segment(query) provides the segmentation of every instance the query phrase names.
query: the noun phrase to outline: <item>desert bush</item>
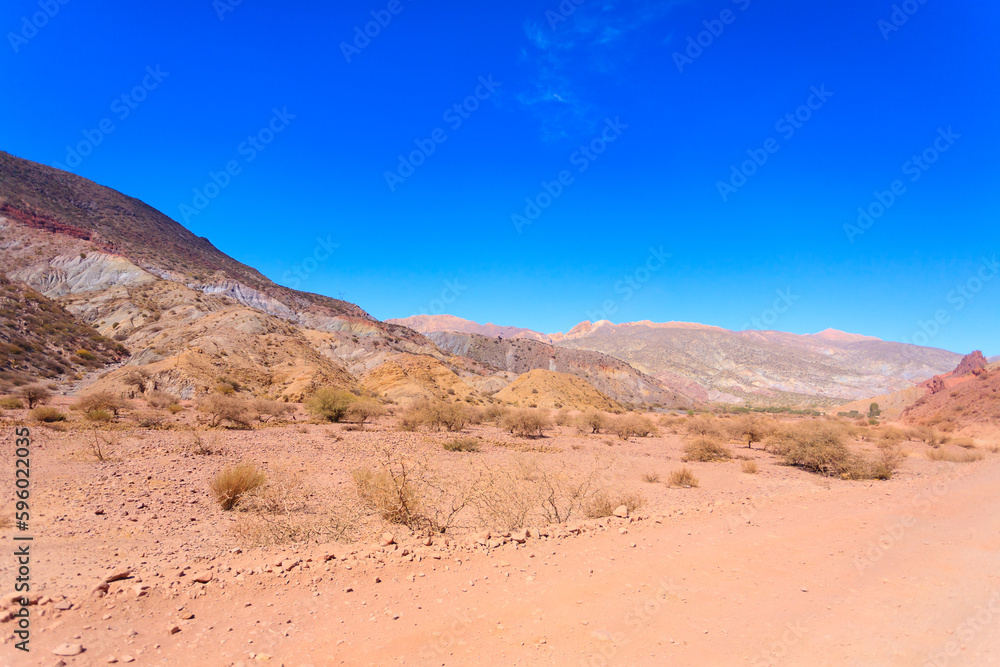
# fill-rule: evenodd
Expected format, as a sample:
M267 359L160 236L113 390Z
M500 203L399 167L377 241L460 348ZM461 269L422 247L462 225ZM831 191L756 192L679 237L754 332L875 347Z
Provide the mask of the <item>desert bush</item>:
M94 409L89 411L85 414L85 418L89 421L94 422L110 422L113 417L111 413L102 409Z
M92 438L89 443L88 448L90 454L99 462L103 462L107 460L110 455L111 450L116 447L117 442L114 442L108 437L98 433L96 429L91 432Z
M315 418L337 423L343 420L346 415L348 407L357 400L357 396L347 391L323 387L317 390L305 401L305 407Z
M259 397L251 400L249 406L250 410L257 415L258 422L266 423L274 419L279 419L295 411L295 406L285 402Z
M225 467L216 474L210 485L210 490L215 500L225 512L235 508L247 494L264 485L267 480L266 475L253 464L248 462L242 462L235 465Z
M975 449L977 446L976 442L973 438L965 437L958 437L950 440L950 444L956 446L961 447L965 449Z
M78 349L75 353L78 357L86 361L93 361L97 358L93 353L88 350L84 349Z
M498 423L509 411L508 407L501 405L488 405L483 412L483 421L489 423Z
M788 426L779 436L780 442L773 450L784 458L786 464L803 468L824 475L841 475L851 467L852 461L851 453L845 443L845 431L834 422L808 421Z
M700 484L697 478L687 467L683 467L672 472L669 478L669 485L685 488L691 488L696 487Z
M198 410L209 415L210 419L210 426L215 427L227 421L238 427L249 428L252 417L249 403L242 398L220 394L210 394L198 403Z
M384 406L377 402L372 400L358 400L350 404L347 409L344 417L346 421L355 423L363 427L366 421L373 420L378 418L385 414L385 410Z
M245 493L242 500L239 504L239 509L244 511L283 515L287 515L303 509L310 493L301 474L288 468L283 468L270 474L263 483Z
M759 470L758 464L752 460L743 460L741 467L743 473L750 474L757 474Z
M542 437L545 430L553 427L547 412L536 409L527 409L523 408L508 412L500 421L500 427L513 435L520 437Z
M29 410L33 409L37 406L45 403L51 399L52 393L48 388L40 384L33 384L20 387L17 391L17 396L25 401Z
M906 456L895 444L880 449L872 460L862 459L852 472L848 474L848 478L889 480L905 460Z
M641 477L642 481L649 483L659 483L661 479L660 474L654 471L648 471L650 472L643 473Z
M937 446L947 441L947 436L944 436L931 427L926 425L919 425L909 428L905 433L907 438L914 441L923 442L931 446Z
M128 372L122 376L122 382L127 386L133 387L138 393L145 394L150 377L148 372L142 369L135 369Z
M659 425L667 429L671 433L677 433L679 428L686 423L687 419L686 417L680 417L668 414L664 414L659 417Z
M722 427L716 418L706 415L699 415L688 420L686 426L687 430L690 435L722 439L724 435Z
M732 457L732 452L723 444L717 440L709 437L697 437L685 445L684 450L685 454L684 461L712 462L721 461L729 461Z
M926 452L926 456L929 460L936 461L943 461L955 463L969 463L981 460L984 456L981 452L970 450L956 451L946 447L941 447L936 449L931 449Z
M612 417L607 421L606 427L608 431L617 435L619 439L626 441L633 436L644 437L649 435L656 429L651 421L647 418L634 413L624 415L620 415Z
M146 398L147 403L152 407L158 409L164 409L169 408L170 405L177 404L178 398L167 392L159 390L154 390L147 395Z
M120 411L124 410L127 406L127 402L111 392L105 391L100 391L82 396L73 404L73 409L80 410L86 413L94 411L102 411L111 413L114 417L118 417Z
M455 440L449 441L443 444L443 448L447 451L456 452L478 452L481 442L478 438L460 438Z
M602 489L592 495L584 507L584 514L589 518L603 518L611 516L618 507L624 505L630 514L645 505L646 499L642 494L631 492L613 492Z
M576 422L579 429L583 432L589 432L593 434L600 433L605 427L610 415L592 408L585 411L578 416Z
M0 398L0 409L5 409L12 410L21 409L23 406L22 400L15 396L4 396Z
M889 426L881 427L876 435L879 441L897 444L907 439L906 433L897 428Z
M454 433L463 430L470 418L470 414L474 408L460 403L450 403L438 400L433 401L425 399L411 404L404 412L399 425L402 430L415 430L421 425L437 431L445 429Z
M36 421L44 423L51 423L65 421L67 416L54 407L46 406L40 406L31 411L31 417Z
M201 456L210 456L222 453L222 450L214 440L210 442L208 439L196 433L193 438L191 448L193 454Z
M570 408L563 407L563 408L558 409L554 417L554 423L558 426L568 426L572 425L573 421Z
M754 443L763 441L777 429L774 420L765 418L758 415L742 415L730 421L729 430L731 437L744 443L751 449Z
M167 406L167 411L173 415L178 413L184 410L183 406L178 403L173 403Z

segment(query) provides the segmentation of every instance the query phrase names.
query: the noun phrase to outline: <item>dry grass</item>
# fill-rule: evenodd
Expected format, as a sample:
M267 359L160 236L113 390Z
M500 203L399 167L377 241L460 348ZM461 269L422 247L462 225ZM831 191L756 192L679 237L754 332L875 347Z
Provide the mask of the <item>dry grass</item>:
M742 472L748 474L757 474L759 471L759 467L756 461L750 460L744 460L741 466Z
M23 408L23 403L21 399L15 396L4 396L0 398L0 409L14 410Z
M969 450L957 451L944 447L927 450L926 456L929 460L936 461L942 461L956 463L969 463L978 461L984 458L983 452Z
M655 433L655 425L647 418L635 413L625 415L614 416L609 419L606 426L608 431L618 436L620 440L627 441L631 436L645 437Z
M658 483L661 481L661 477L659 473L654 471L650 471L642 474L641 478L643 482L650 483Z
M683 460L687 461L708 462L727 461L732 458L732 452L724 445L716 439L709 437L698 437L685 445L684 450L685 454Z
M248 462L243 462L232 466L227 466L218 472L210 485L210 489L216 501L225 512L235 508L247 494L264 485L267 480L266 475L253 464Z
M43 423L51 423L65 421L66 419L66 415L55 408L50 406L42 406L33 409L30 414L33 420Z
M618 507L625 506L630 514L644 506L647 499L641 494L633 492L612 492L602 489L593 494L584 507L584 514L589 518L602 518L612 516Z
M443 449L452 452L478 452L480 448L481 442L478 438L460 438L455 440L450 441L443 444Z
M112 420L113 416L110 412L100 409L96 409L86 412L85 419L92 422L101 422L106 423Z
M671 473L668 481L668 485L684 488L691 488L698 487L699 481L695 475L686 466L676 470Z

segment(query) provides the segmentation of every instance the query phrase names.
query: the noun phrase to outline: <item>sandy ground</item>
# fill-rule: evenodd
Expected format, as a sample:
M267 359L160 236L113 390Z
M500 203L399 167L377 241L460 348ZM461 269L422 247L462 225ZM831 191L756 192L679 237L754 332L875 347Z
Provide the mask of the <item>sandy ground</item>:
M14 620L1 623L0 665L100 665L110 663L216 665L502 665L1000 665L1000 455L963 465L927 461L914 444L902 471L887 483L834 481L776 464L771 455L754 451L761 473L744 475L738 462L690 465L702 482L698 489L680 489L641 482L640 473L654 469L664 474L679 466L681 440L674 435L607 444L606 438L563 435L540 441L553 452L525 455L582 462L613 453L609 474L615 484L643 492L649 503L629 518L612 517L541 528L550 535L515 543L501 534L437 536L429 546L397 529L397 545L374 544L383 527L373 526L362 542L250 547L234 532L235 518L212 505L207 482L224 461L251 457L267 466L292 466L317 484L315 501L326 505L346 496L350 468L371 458L371 443L393 439L459 468L472 457L496 466L510 460L514 441L487 426L469 429L490 442L481 454L441 453L442 434L401 434L382 424L367 432L343 432L336 426L301 425L218 433L225 456L193 456L182 431L117 431L112 460L100 463L87 454L85 433L34 428L32 577L44 604L32 605L30 654L14 650ZM130 576L110 583L104 598L91 593L111 572L124 569ZM0 577L6 591L15 577L13 559L4 557ZM82 644L82 654L60 658L51 651L63 643ZM14 426L4 422L4 461L10 461ZM15 530L5 529L1 548L9 555Z

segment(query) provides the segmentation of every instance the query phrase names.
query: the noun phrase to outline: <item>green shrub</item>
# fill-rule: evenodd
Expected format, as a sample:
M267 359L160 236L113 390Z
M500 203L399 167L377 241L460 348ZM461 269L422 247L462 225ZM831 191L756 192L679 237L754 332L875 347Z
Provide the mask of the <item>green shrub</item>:
M349 406L357 400L356 396L348 391L329 388L320 388L306 400L305 407L314 417L334 423L342 421L346 415Z

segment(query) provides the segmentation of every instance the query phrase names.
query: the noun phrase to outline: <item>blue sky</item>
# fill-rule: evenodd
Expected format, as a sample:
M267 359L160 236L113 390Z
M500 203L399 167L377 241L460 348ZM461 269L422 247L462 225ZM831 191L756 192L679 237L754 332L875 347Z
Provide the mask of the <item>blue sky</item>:
M961 351L1000 353L1000 278L992 264L997 246L1000 56L995 48L1000 7L968 0L893 2L728 0L675 2L601 0L480 3L407 0L338 3L193 1L136 3L6 2L0 63L7 94L0 111L0 149L72 171L148 202L279 283L348 299L381 319L434 311L554 333L586 319L695 321L731 328L770 328L806 334L830 327Z

